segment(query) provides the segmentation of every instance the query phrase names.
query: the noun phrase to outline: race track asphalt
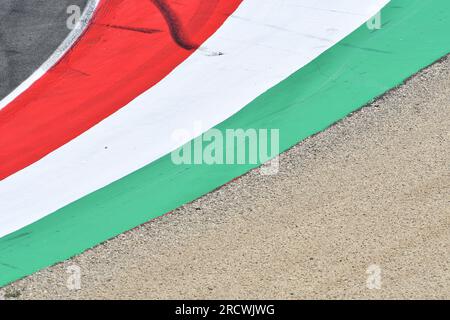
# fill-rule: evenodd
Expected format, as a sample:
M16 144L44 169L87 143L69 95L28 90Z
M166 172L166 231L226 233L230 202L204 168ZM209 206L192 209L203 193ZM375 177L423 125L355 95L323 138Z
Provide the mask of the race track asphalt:
M69 16L66 11L69 5L78 5L82 10L85 6L88 0L0 0L0 99L4 97L12 91L38 68L50 56L69 33L70 31L67 27L67 20Z

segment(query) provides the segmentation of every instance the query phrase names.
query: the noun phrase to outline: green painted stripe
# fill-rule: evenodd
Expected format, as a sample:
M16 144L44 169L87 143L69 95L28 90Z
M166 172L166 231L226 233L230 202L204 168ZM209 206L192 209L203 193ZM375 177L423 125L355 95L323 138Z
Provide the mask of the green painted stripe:
M383 26L382 30L372 31L363 26L307 66L261 96L237 114L220 125L218 129L235 128L280 128L280 146L283 151L305 138L325 128L400 83L405 79L449 52L450 46L446 32L450 29L450 2L446 0L393 0L383 11ZM21 230L0 239L0 286L32 273L40 269L68 258L138 225L172 210L205 194L256 166L252 165L216 166L201 165L191 166L174 166L167 156L138 171L82 199Z

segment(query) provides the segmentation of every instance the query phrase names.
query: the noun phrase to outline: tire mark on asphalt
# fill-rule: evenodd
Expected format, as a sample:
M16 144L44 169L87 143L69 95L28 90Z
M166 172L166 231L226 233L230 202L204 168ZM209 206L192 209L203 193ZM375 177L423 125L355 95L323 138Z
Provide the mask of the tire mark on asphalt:
M164 18L166 22L169 27L170 32L173 39L177 44L177 45L186 50L193 50L198 49L199 45L191 43L184 31L180 19L172 8L167 2L166 0L150 0L156 7L160 12Z
M118 25L104 24L100 24L100 25L111 28L123 30L138 32L150 34L155 33L161 32L161 30L157 29L146 28L134 27L124 26Z

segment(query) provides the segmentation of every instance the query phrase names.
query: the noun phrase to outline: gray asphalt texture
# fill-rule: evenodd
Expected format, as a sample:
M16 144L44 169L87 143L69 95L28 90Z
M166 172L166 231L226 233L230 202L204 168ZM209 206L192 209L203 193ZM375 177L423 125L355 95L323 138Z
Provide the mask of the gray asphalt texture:
M406 83L330 128L300 143L282 155L279 175L263 176L256 170L201 198L176 210L171 214L158 218L102 244L74 258L45 269L0 290L0 297L15 299L124 299L128 298L179 299L262 299L343 298L352 299L403 298L450 299L450 64L450 60L446 58L416 75ZM72 4L84 5L86 0L0 0L0 98L9 93L47 59L68 34L66 7ZM69 278L68 267L76 265L81 269L81 289L73 291L66 286ZM366 286L373 266L380 269L380 287L376 289Z
M0 99L6 96L32 74L55 50L63 41L70 31L66 26L66 22L69 16L66 12L69 5L78 5L82 10L85 6L88 0L0 0Z

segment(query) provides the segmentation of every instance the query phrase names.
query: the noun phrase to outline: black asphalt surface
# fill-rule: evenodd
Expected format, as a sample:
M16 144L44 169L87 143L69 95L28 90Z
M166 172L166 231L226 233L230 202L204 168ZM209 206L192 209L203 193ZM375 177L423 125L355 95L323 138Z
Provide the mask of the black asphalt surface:
M0 99L6 96L28 77L44 62L45 62L70 32L67 26L66 22L69 16L66 9L71 5L78 5L82 10L85 6L88 0L0 0Z

